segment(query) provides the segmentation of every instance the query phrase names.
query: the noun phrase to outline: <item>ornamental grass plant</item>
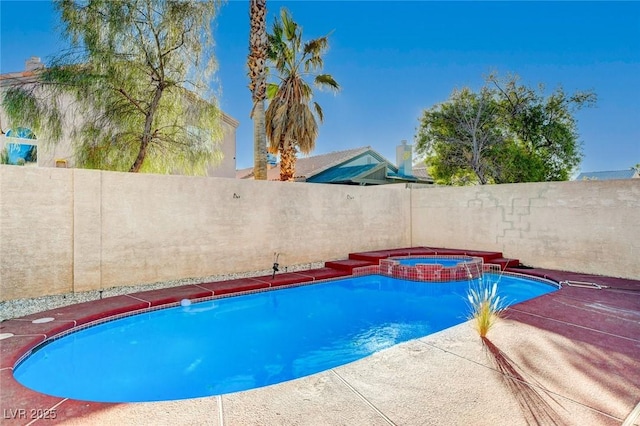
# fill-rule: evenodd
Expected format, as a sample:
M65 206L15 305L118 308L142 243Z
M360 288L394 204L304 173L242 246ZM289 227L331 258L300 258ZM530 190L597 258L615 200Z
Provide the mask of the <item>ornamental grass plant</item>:
M470 304L470 312L469 319L472 320L474 327L482 338L486 337L488 332L499 318L501 313L505 308L502 297L497 294L497 281L491 285L481 280L477 286L471 286L467 294L467 298Z

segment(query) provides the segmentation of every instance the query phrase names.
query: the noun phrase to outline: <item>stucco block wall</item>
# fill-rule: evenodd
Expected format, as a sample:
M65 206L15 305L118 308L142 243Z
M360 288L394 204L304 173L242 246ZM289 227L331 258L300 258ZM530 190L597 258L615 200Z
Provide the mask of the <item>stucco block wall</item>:
M70 174L73 179L73 268L74 274L72 282L67 285L71 287L68 291L87 291L101 288L102 216L102 175L101 171L74 169Z
M412 244L418 245L502 251L506 257L518 258L523 263L539 267L640 279L640 180L618 180L610 181L554 182L464 187L438 187L412 190Z
M395 246L405 244L409 238L407 213L401 232L397 231L397 215L377 203L376 197L367 196L371 191L367 188L351 188L295 183L261 182L226 179L102 173L101 266L103 287L150 282L183 277L194 277L271 268L275 253L279 253L279 263L284 266L344 256L351 250L372 249L386 245ZM409 194L392 191L389 195L399 200ZM367 229L381 229L381 235L366 232Z
M640 279L640 180L596 181L460 187L405 188L404 184L367 187L105 172L88 170L23 167L0 165L0 300L101 289L175 279L269 269L277 252L282 269L288 265L344 258L351 252L411 246L431 246L500 251L533 266Z
M349 252L406 246L410 239L410 192L391 188L351 187L211 178L106 172L76 169L49 169L0 166L1 197L0 300L4 300L154 282L173 279L269 269L277 251L281 266L346 257Z
M45 169L11 166L0 166L0 300L68 292L73 281L73 175L67 171L53 168Z

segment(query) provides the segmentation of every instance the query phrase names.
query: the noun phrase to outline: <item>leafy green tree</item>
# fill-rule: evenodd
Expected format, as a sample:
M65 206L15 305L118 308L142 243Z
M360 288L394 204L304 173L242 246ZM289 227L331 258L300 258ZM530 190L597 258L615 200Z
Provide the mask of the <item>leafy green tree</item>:
M537 155L528 151L522 144L519 144L512 140L507 140L502 144L496 146L491 152L489 161L491 162L492 172L492 182L497 183L530 182L546 181L546 165L544 159Z
M569 96L560 88L545 98L544 87L534 90L518 83L518 76L510 76L502 81L494 73L487 78L487 83L476 93L467 88L454 91L448 101L423 111L416 137L418 151L424 155L431 174L437 183L452 184L475 184L567 180L580 161L582 154L573 113L580 108L593 105L596 98L593 92L578 92Z
M248 59L248 72L250 80L249 88L252 94L253 106L251 115L254 125L254 180L267 180L267 164L265 110L266 88L266 77L267 71L266 64L268 52L268 42L266 26L266 17L267 13L266 0L250 0L250 51Z
M269 151L273 154L280 153L280 181L293 181L295 173L296 152L309 153L314 149L318 131L316 119L323 120L323 113L319 104L313 101L313 111L310 107L313 92L310 85L305 81L305 77L312 76L314 85L320 88L328 88L335 91L339 90L339 85L331 75L317 73L323 69L323 56L328 48L328 35L305 42L302 39L302 28L295 23L287 10L283 8L280 15L281 20L276 19L273 26L273 31L269 36L269 61L279 80L279 84L269 83L267 95L270 100L265 116L266 120L266 134L269 141Z
M517 76L512 75L500 80L497 75L491 74L487 79L488 84L492 85L502 109L501 116L512 137L512 142L518 146L521 150L513 150L529 161L529 173L515 170L509 173L522 176L515 182L530 181L559 181L568 180L573 172L580 163L582 156L582 148L580 143L574 113L582 108L595 105L597 95L590 91L578 91L568 96L560 86L547 97L544 96L545 86L541 85L535 90L520 84ZM496 182L514 182L495 174ZM514 161L513 166L523 166ZM509 164L502 163L504 170ZM537 168L531 168L534 163Z
M73 48L54 60L49 67L39 72L35 83L14 86L4 94L3 105L13 123L33 128L45 139L58 142L63 134L63 126L71 126L70 133L78 166L82 167L137 172L141 171L166 173L178 170L185 173L204 174L208 165L220 160L220 151L216 146L222 139L221 114L208 85L209 78L216 67L211 53L212 37L211 23L217 12L218 0L186 1L156 0L56 0L55 5L61 16L64 33Z
M483 184L487 183L490 173L490 166L488 153L493 146L503 142L503 136L497 124L498 112L498 107L489 89L483 89L477 95L468 88L460 90L454 90L449 101L424 112L421 123L421 131L418 136L418 152L437 153L428 157L428 161L433 166L436 180L445 179L452 183L463 176L468 176L467 168L474 173L479 183Z

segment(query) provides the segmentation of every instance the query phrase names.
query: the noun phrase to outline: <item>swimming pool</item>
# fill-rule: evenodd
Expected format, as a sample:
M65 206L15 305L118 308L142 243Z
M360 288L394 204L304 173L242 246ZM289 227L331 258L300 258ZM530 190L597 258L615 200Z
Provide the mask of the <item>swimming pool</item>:
M53 396L100 402L131 402L173 400L229 393L274 384L320 372L364 357L402 342L430 334L466 321L468 309L465 300L469 282L427 283L395 279L378 275L369 275L226 298L144 313L112 321L72 333L43 345L23 361L14 371L15 380L32 389ZM517 277L485 274L485 279L499 282L499 293L510 305L556 290L552 285Z

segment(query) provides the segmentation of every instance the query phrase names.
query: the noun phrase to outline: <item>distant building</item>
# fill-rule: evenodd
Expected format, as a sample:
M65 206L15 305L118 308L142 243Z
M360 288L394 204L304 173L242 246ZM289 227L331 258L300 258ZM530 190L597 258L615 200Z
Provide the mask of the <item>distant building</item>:
M34 135L30 129L20 128L12 129L0 104L0 120L6 133L5 135L0 135L0 151L6 146L11 164L17 164L17 156L22 157L26 165L45 167L75 167L71 141L68 135L64 135L59 143L53 144L39 143L39 135ZM236 132L239 122L223 112L222 116L223 138L221 149L223 157L221 163L209 167L207 175L213 177L225 177L234 178L236 171ZM44 67L39 57L32 57L26 61L25 71L4 74L0 74L0 98L4 91L13 86L35 83L37 78L36 71ZM34 158L30 157L33 147L37 147L37 154ZM75 120L77 117L66 117L67 120ZM29 137L25 137L28 133Z
M631 168L631 169L612 171L586 172L581 173L576 177L575 181L586 180L605 180L628 179L635 179L640 178L640 173L635 168Z
M417 183L432 184L433 180L424 173L419 176L413 175L411 146L403 142L397 149L397 164L393 164L369 146L306 157L297 158L295 170L295 181L301 182L352 185L381 185L395 183ZM276 181L280 179L280 163L274 165L267 168L267 179ZM240 179L253 179L253 167L236 171L236 177Z

